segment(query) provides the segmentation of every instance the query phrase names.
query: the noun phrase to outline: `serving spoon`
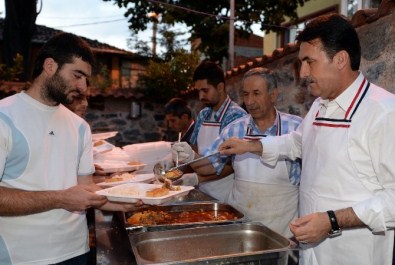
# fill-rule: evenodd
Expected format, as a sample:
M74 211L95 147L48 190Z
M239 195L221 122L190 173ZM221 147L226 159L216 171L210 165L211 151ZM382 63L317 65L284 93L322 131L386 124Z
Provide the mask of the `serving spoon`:
M183 172L179 169L185 166L189 165L207 158L215 155L219 154L219 150L215 152L198 158L182 164L177 165L168 169L165 169L164 165L160 163L155 164L153 171L158 181L165 182L165 180L167 180L174 181L180 179L183 174ZM169 172L173 172L177 176L173 178L166 177L166 176Z
M179 168L186 166L205 159L212 156L219 154L219 151L216 151L216 152L209 154L208 155L197 158L185 163L177 165L171 168L166 171L164 171L165 173L176 170L180 170Z

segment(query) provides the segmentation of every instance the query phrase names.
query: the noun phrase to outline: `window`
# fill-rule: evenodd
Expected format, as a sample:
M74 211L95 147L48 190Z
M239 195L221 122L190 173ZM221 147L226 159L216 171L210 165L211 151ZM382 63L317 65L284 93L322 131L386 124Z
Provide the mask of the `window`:
M305 26L306 23L310 20L314 18L325 14L334 13L339 13L339 10L338 5L333 5L335 6L332 6L311 14L307 16L299 18L297 24L286 23L282 26L288 27L288 29L278 34L277 44L279 44L278 47L284 47L286 44L295 42L295 39L299 31L303 30Z
M373 8L377 8L379 5L381 1L382 0L346 0L347 11L347 15L348 17L352 17L358 10L362 9Z
M122 88L136 88L137 86L138 76L143 73L145 72L145 68L141 65L137 63L133 63L130 61L123 61L121 70Z

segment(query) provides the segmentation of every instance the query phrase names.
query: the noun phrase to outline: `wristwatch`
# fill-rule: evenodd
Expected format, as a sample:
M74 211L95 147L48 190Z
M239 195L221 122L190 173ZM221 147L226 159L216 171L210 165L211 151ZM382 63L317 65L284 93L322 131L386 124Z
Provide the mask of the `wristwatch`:
M331 225L331 229L329 233L328 232L329 237L333 237L338 236L342 234L342 229L340 228L335 215L334 211L330 210L328 211L327 211Z

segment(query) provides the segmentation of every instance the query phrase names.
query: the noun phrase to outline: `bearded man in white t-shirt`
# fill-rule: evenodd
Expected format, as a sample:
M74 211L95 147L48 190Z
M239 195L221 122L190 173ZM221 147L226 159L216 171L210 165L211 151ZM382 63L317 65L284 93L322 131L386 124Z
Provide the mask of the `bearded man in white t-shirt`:
M88 123L62 105L72 103L74 97L85 94L87 89L87 80L91 75L94 58L88 44L73 34L63 33L54 37L45 44L38 54L33 74L34 81L28 90L0 100L0 264L72 264L86 264L86 254L89 250L88 241L88 233L85 210L91 207L110 210L129 210L133 205L110 204L105 197L94 194L98 188L93 182L91 177L94 172L91 132Z

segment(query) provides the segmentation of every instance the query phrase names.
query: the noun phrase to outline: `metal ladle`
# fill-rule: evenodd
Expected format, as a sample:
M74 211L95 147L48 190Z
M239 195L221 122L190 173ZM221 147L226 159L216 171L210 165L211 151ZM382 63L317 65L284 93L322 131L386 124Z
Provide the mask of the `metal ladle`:
M178 177L170 179L173 181L180 178L183 174L183 173L179 168L183 167L190 164L200 161L207 158L218 154L220 152L218 151L205 156L203 156L198 158L182 164L177 165L168 169L164 169L166 168L160 163L155 164L154 169L153 167L154 174L159 181L162 180L169 179L166 176L167 173L173 171L177 171L177 173Z
M164 177L166 172L162 164L161 163L157 163L154 165L153 172L154 174L157 179L157 180L161 180L162 178L162 181Z
M161 164L163 163L158 163L156 164L155 164L153 169L154 173L155 176L158 182L162 182L164 187L168 188L170 190L177 190L177 187L173 185L173 181L174 181L180 178L183 174L180 170L181 174L176 178L171 179L167 177L166 176L166 171L164 167L165 166Z
M165 173L176 170L180 170L178 169L187 165L189 165L196 162L200 161L212 156L219 154L219 151L217 151L208 155L204 156L198 158L182 164L178 165L175 166L167 170Z
M180 178L183 174L183 173L181 170L177 169L167 169L160 163L156 163L153 169L154 174L158 180L162 181L165 179L175 180ZM171 177L166 177L166 174L172 171L176 171L176 173L177 177L169 178Z

